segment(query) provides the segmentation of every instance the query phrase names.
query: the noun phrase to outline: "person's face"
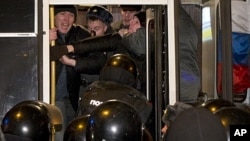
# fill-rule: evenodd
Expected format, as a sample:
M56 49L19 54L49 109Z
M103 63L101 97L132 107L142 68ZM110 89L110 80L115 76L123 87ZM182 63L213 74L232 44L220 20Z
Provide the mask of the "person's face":
M67 34L68 30L69 31L73 24L75 20L75 17L73 13L66 11L62 12L60 12L56 14L55 19L55 25L60 33Z
M124 25L129 25L130 24L130 20L133 19L135 13L136 15L137 11L125 10L127 9L123 10L122 8L121 12L122 20Z
M129 32L131 33L136 31L137 29L141 27L139 19L135 16L130 20L129 28Z
M105 33L107 29L107 25L101 21L100 20L96 20L92 21L93 20L88 20L88 29L90 32L94 32L95 34L95 36L103 36Z

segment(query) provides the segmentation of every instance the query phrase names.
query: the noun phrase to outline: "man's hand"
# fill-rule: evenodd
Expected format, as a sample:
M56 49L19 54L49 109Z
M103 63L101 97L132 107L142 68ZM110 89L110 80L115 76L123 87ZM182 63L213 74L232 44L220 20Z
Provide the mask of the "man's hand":
M120 35L122 37L127 34L128 34L128 29L120 29L118 32Z
M57 28L53 28L49 30L49 40L50 42L57 39Z
M63 64L67 65L72 66L74 67L76 63L75 59L72 59L67 56L68 55L64 55L59 59L62 63Z
M168 128L167 124L166 126L165 124L163 128L162 126L161 133L164 135L166 135Z

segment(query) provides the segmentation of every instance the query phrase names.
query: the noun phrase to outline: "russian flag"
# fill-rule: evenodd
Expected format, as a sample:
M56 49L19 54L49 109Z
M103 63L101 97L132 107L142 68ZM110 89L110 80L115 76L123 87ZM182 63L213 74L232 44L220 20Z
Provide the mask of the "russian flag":
M233 75L233 94L236 95L246 94L247 93L247 89L250 88L250 5L248 1L232 1L232 47ZM222 92L222 75L221 52L221 48L220 39L218 42L217 54L218 52L217 65L217 88L218 96L220 96Z

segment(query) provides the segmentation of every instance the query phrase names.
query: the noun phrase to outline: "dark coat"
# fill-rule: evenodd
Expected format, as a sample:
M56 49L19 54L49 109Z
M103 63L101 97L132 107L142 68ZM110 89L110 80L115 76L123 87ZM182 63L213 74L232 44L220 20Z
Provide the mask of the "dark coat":
M81 63L77 63L75 67L67 66L66 65L67 85L67 89L69 94L69 98L74 109L75 110L77 110L79 97L79 93L81 82L81 78L80 73L100 74L99 73L105 61L103 61L104 55L100 53L91 53L85 54L87 53L79 55L80 54L69 54L70 57L72 57L77 60L81 60ZM72 43L90 36L89 32L85 29L79 26L73 26L67 34L65 38L65 43L58 32L58 38L56 41L56 45L63 45L72 44ZM58 80L59 76L62 71L63 65L60 61L56 61L56 80Z
M180 6L179 17L179 32L180 30L179 37L179 56L180 64L179 62L180 68L180 100L181 102L190 103L196 102L200 89L200 69L199 69L197 52L198 46L198 32L196 26L193 21L192 19L185 10L181 7Z

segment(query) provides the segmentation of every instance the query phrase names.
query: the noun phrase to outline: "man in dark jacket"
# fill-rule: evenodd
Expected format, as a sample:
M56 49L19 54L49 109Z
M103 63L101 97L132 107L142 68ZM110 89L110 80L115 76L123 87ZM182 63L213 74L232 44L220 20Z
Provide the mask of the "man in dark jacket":
M78 107L79 93L81 82L80 72L90 73L93 74L98 74L102 67L105 62L105 56L101 53L97 53L99 52L78 55L74 54L65 54L64 57L74 58L76 60L83 60L85 67L79 64L77 64L73 67L65 64L63 57L55 59L53 59L53 52L50 53L50 59L56 62L56 106L59 107L63 114L64 118L64 123L63 127L70 121L74 118L74 114ZM77 11L75 7L71 5L54 5L55 11L55 28L50 30L50 41L54 40L57 46L70 44L78 40L90 37L90 34L87 29L73 24L76 19ZM63 52L65 48L59 48L57 52ZM57 137L58 140L63 140L59 138L61 137L60 132ZM52 50L55 46L49 48ZM62 134L64 131L62 128Z
M60 100L65 97L69 96L72 105L75 111L77 109L80 85L81 84L80 73L99 74L100 71L105 62L102 60L106 57L101 53L96 52L94 53L76 54L70 53L72 54L67 54L61 57L62 58L53 59L53 51L51 54L51 60L55 60L56 62L57 93L56 100ZM55 20L56 28L51 30L51 38L55 36L56 38L56 46L65 45L70 44L74 42L91 36L87 29L73 24L75 22L76 14L76 10L74 7L64 6L55 6ZM68 62L66 62L64 58L74 58L74 60L81 60L81 64L75 63L74 67ZM63 52L65 48L60 48L56 51ZM68 11L71 15L69 16L65 15ZM62 75L66 76L63 81ZM61 92L66 92L66 94L61 94ZM53 50L55 46L50 49Z
M122 39L122 43L124 46L128 51L130 55L135 61L138 67L140 76L139 74L140 85L138 85L138 89L139 89L144 93L146 93L146 13L145 11L141 11L137 13L136 13L130 21L129 28L127 29L121 29L118 31L121 36L123 37Z

